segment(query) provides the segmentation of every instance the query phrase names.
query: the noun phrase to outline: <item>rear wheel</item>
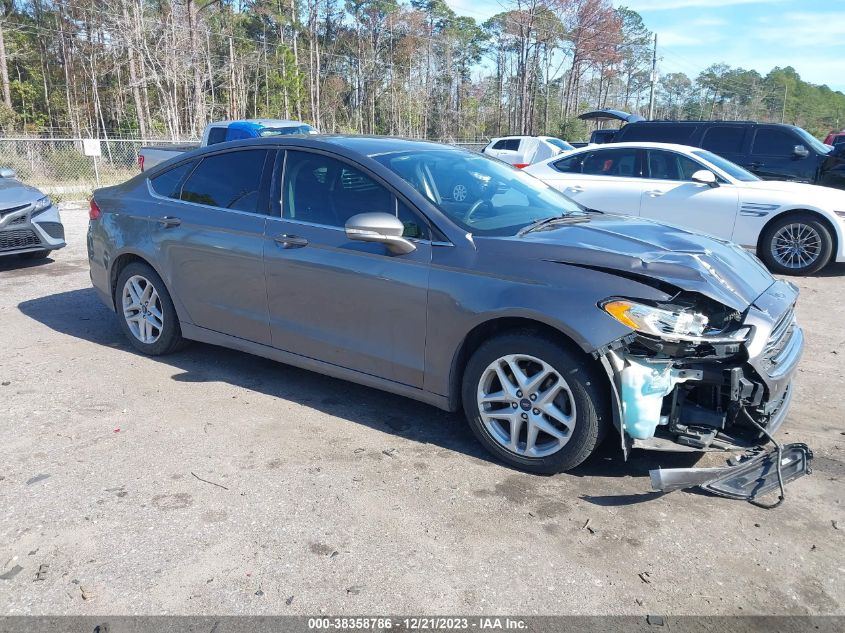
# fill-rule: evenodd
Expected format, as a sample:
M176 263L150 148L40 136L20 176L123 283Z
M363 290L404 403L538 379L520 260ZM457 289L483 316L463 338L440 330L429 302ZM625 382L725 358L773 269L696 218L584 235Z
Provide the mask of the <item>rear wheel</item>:
M608 398L603 381L596 379L594 365L589 359L570 351L553 339L531 332L518 332L499 336L483 344L471 357L464 375L462 394L465 413L475 435L490 452L508 464L530 472L550 474L570 470L584 461L600 443L606 431L608 416Z
M115 307L121 328L134 348L147 355L161 355L170 353L184 346L184 341L176 312L165 285L157 273L147 264L136 262L128 265L120 272L115 289Z
M765 231L761 240L760 256L772 272L781 274L802 275L812 274L822 269L829 262L833 249L833 241L827 226L814 215L806 213L799 213L785 216L774 221Z

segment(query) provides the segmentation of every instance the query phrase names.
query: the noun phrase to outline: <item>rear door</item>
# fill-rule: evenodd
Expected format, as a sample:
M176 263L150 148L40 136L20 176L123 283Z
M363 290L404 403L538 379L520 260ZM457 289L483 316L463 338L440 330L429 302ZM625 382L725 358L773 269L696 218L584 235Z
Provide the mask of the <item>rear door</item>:
M645 186L642 177L642 150L635 148L616 148L608 147L567 156L549 165L557 172L553 175L543 173L542 179L569 197L588 208L610 213L633 215L638 215L641 196Z
M746 135L753 129L746 125L721 125L715 124L705 128L701 140L696 144L701 148L723 157L737 164L748 162L745 151Z
M772 180L790 180L802 182L812 182L815 177L817 159L813 152L806 156L797 155L794 148L798 145L805 145L802 139L787 128L765 125L761 125L756 128L752 142L750 155L746 160L745 167L763 179Z
M426 221L397 198L392 191L359 166L327 153L288 149L283 163L277 163L273 199L282 209L282 216L268 219L264 249L272 342L279 349L419 388L423 386L428 285L431 256L430 230ZM366 212L394 213L406 226L405 236L416 243L416 251L403 255L391 254L383 244L350 241L345 235L344 224L353 215Z
M726 182L721 182L718 188L692 181L692 174L707 167L682 154L666 150L648 149L643 182L646 188L642 195L640 213L642 217L731 240L738 210L738 195L734 186Z
M263 259L264 230L269 208L268 199L270 168L275 152L264 149L240 149L209 155L153 179L150 184L156 198L151 234L156 245L170 291L179 298L193 324L214 331L265 344L270 344L269 321Z

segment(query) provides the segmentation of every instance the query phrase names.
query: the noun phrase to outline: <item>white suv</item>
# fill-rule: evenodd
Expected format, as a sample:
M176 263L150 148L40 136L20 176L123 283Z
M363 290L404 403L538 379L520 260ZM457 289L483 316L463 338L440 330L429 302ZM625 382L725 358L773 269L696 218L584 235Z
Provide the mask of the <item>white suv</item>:
M565 151L570 151L575 148L561 139L548 136L509 136L493 138L482 151L483 154L496 158L519 168L523 168L535 163L555 156Z

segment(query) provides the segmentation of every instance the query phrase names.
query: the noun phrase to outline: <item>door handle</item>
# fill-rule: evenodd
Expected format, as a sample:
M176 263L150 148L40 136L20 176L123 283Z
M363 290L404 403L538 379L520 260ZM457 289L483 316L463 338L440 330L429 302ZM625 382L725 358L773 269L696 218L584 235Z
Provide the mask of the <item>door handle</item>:
M569 191L573 193L579 193L584 191L583 187L579 185L575 185L567 188L567 191Z
M165 216L157 219L157 222L164 228L169 228L178 227L181 223L181 219L177 217L171 216Z
M752 169L756 169L765 165L764 164L763 162L756 161L749 164L747 165Z
M650 190L645 193L651 197L658 197L664 195L665 192L661 190Z
M308 244L308 240L304 238L293 235L281 234L272 239L283 248L289 249L290 248L300 248L305 246Z

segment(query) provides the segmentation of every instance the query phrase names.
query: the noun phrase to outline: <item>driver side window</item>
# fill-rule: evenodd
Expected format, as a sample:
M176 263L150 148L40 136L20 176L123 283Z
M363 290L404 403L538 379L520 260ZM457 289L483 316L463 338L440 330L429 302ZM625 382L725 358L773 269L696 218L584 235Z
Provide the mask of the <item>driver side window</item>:
M405 236L422 239L429 239L428 227L416 214L403 204L399 204L392 193L360 170L345 162L324 155L292 150L288 150L285 165L284 181L281 188L282 218L340 228L344 227L349 218L360 213L381 212L397 216L405 225Z

